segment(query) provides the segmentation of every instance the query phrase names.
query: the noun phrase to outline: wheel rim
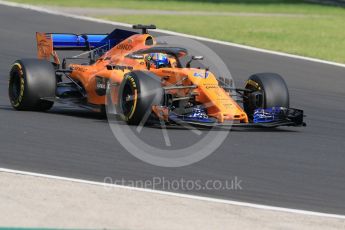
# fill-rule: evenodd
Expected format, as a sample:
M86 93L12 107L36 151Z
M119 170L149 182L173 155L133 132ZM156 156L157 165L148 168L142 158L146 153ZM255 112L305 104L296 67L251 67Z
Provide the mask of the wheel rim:
M18 67L14 67L10 74L9 90L9 94L11 102L15 105L18 104L21 96L22 85L21 81L22 75L20 72L21 71Z
M121 107L123 115L128 119L129 119L133 116L135 109L137 101L137 90L133 88L133 86L128 82L126 82L124 86L123 92L121 100Z

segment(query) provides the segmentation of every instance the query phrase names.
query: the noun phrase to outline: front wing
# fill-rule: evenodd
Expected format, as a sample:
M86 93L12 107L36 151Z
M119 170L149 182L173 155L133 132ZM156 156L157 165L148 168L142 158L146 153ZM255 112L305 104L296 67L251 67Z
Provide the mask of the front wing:
M175 116L173 117L169 117L169 124L174 125L181 125L179 126L188 125L199 127L210 128L214 127L227 128L235 127L246 128L274 128L282 126L292 126L296 127L305 126L303 110L290 108L276 120L267 122L261 122L253 123L255 122L245 123L238 123L230 121L222 123L214 122L204 122L201 120L196 119L192 121L193 120L185 120Z

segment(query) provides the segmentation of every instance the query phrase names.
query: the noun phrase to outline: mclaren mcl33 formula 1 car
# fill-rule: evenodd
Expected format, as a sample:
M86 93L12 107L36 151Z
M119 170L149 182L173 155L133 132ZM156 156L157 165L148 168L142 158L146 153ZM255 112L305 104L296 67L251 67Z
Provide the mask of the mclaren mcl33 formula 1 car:
M260 73L250 76L243 88L233 88L224 83L224 78L217 77L207 68L193 68L190 63L195 60L201 60L203 56L192 56L185 48L163 45L148 33L148 29L155 29L155 25L134 25L133 29L142 30L138 33L128 30L116 29L109 34L36 33L38 53L38 58L32 59L22 59L15 61L10 70L9 89L9 98L12 106L17 110L24 110L45 111L50 109L55 102L72 104L104 113L107 104L112 103L116 111L124 121L131 125L148 124L155 121L167 125L178 125L183 123L201 126L225 126L229 123L233 126L256 127L304 126L303 110L289 108L289 93L286 83L280 75L273 73ZM88 56L83 58L79 55L60 59L57 52L72 51L80 51ZM181 58L190 60L182 65Z

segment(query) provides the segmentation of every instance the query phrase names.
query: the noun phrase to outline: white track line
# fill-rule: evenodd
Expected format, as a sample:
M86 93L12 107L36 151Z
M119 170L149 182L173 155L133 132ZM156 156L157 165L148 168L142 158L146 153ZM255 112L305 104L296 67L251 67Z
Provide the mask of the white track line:
M180 33L164 30L158 29L154 31L171 35L180 36L218 44L235 47L249 50L264 53L276 55L286 57L303 60L336 66L341 67L345 67L345 64L334 62L313 58L305 57L297 55L289 54L281 52L268 50L239 44L212 39L196 36ZM113 25L117 26L121 26L131 28L133 25L129 24L100 19L84 16L75 15L45 8L41 7L24 4L0 0L0 4L15 7L32 10L45 13L61 16L94 22Z
M63 177L51 175L8 169L4 168L0 168L0 172L12 173L25 175L65 181L95 185L115 188L119 188L152 193L172 196L197 200L220 203L247 207L267 210L274 211L278 211L299 214L323 217L343 219L345 220L345 216L343 215L332 214L317 212L302 210L278 207L242 202L220 199L199 196L176 193L156 190L119 185L97 182L86 180ZM225 45L266 53L293 58L326 64L342 67L345 67L345 64L336 63L317 59L288 54L251 47L232 43L219 41L211 39L195 36L163 30L157 30L157 32L165 33L171 35L182 36L209 42ZM78 16L34 6L0 0L0 4L8 6L17 7L46 13L56 15L95 22L127 27L132 27L128 24L115 22L83 16Z
M10 173L30 176L57 180L64 181L87 184L92 185L103 186L106 188L114 188L125 189L156 194L167 195L175 197L186 198L196 200L211 202L233 205L246 207L266 210L273 211L285 212L290 213L307 215L314 216L330 218L336 218L345 220L345 216L341 215L325 213L310 211L295 209L286 208L271 206L250 203L213 198L193 195L189 195L180 193L169 192L157 190L142 188L133 187L121 185L106 183L92 181L65 177L36 173L17 170L8 169L4 168L0 168L0 173Z

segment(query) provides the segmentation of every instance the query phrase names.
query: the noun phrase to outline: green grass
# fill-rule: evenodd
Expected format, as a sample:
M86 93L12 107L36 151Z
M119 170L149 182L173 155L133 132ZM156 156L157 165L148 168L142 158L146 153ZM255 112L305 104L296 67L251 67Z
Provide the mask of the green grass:
M344 13L344 10L340 8L323 6L315 4L310 4L300 0L220 0L216 1L208 0L132 0L12 0L12 1L37 5L43 5L66 6L71 7L110 8L143 9L166 10L189 11L203 11L226 12L256 12L279 13L292 13L315 14L335 14Z
M345 27L344 23L345 17L334 17L325 19L311 18L286 18L258 17L216 16L205 16L201 18L193 16L178 16L180 17L170 16L161 17L153 16L138 16L134 17L128 16L115 16L113 17L104 17L108 19L135 24L140 22L145 24L154 23L160 28L196 35L258 47L295 54L313 57L345 63L345 30L340 28Z
M195 10L200 11L244 12L245 13L267 13L265 17L253 16L201 16L181 15L177 16L171 15L141 15L99 16L99 17L116 21L134 24L140 23L145 24L156 24L159 28L216 39L226 41L295 54L328 60L345 63L345 9L336 7L307 4L300 1L293 1L273 0L263 1L247 0L247 4L239 3L235 0L229 1L224 0L219 3L212 3L209 1L157 1L153 0L149 1L133 1L103 0L98 1L78 0L62 0L58 1L54 0L16 0L19 2L26 2L38 4L51 4L64 6L109 7L140 9L151 9L191 11ZM300 14L304 17L276 17L268 13L279 13Z

